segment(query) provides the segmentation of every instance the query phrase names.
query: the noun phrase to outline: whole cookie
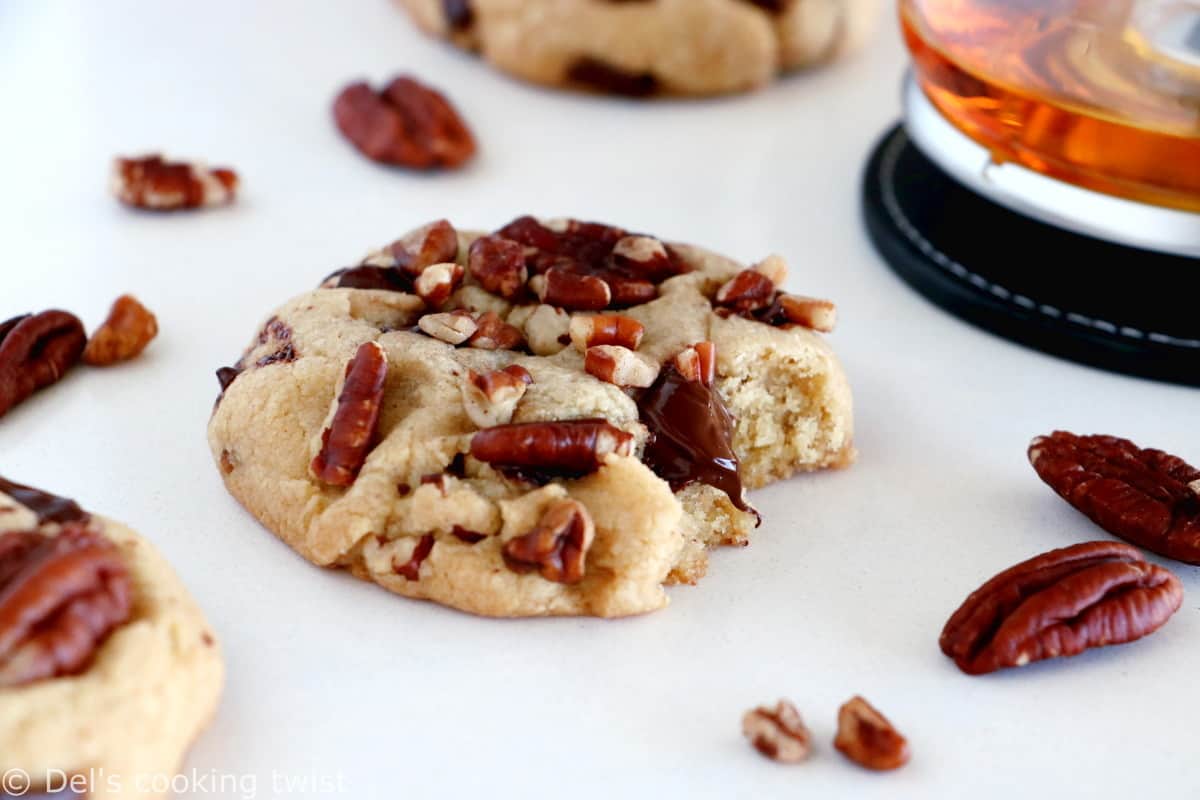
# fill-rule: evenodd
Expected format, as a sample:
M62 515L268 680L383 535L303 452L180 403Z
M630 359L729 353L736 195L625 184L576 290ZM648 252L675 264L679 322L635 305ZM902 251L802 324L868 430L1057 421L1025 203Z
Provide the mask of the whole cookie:
M708 546L745 543L758 518L742 491L803 470L845 465L853 459L850 391L837 360L818 331L833 327L833 304L778 291L787 274L783 260L772 256L751 269L713 253L594 223L521 217L493 234L459 233L444 219L417 230L275 310L236 365L218 372L223 388L208 429L212 452L230 492L269 529L315 564L346 568L395 592L490 616L589 614L615 616L651 611L667 604L664 583L693 582L704 574Z
M31 790L60 790L71 775L70 787L92 798L157 797L166 795L185 752L215 712L223 681L224 669L220 648L204 617L163 557L145 540L119 523L83 511L72 501L0 479L0 774L28 776Z
M535 83L642 96L659 94L702 95L743 91L763 85L780 72L828 61L864 41L877 15L878 0L397 0L423 29L480 54L498 68Z

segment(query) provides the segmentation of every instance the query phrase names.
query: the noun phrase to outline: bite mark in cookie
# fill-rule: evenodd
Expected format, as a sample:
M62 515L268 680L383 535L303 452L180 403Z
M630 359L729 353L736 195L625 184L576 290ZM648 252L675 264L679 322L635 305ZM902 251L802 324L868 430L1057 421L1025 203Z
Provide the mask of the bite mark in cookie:
M709 546L744 543L758 520L743 491L800 470L842 465L853 457L849 392L837 360L810 325L764 323L756 314L781 302L785 264L769 258L752 269L702 250L609 225L522 217L490 234L459 233L443 221L405 239L406 266L386 247L279 309L272 318L288 327L296 360L257 365L276 337L254 342L238 363L252 365L236 374L209 426L213 452L231 492L272 530L314 563L347 568L393 591L488 615L592 614L609 616L644 612L665 605L664 583L694 582L704 571ZM372 385L373 424L359 413L346 466L327 481L313 455L334 440L345 368L368 347L387 374ZM460 286L448 296L419 294L416 279L440 265L463 267ZM584 509L592 526L589 536L550 513L571 500ZM368 288L345 284L344 277L366 267L379 272ZM752 303L724 286L753 282ZM442 244L427 248L433 230Z

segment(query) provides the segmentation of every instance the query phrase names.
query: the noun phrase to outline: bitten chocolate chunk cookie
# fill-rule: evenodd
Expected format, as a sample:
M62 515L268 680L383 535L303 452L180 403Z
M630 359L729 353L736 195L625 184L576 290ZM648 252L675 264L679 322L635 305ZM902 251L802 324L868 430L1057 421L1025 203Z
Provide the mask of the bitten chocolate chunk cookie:
M75 502L0 478L0 775L28 777L31 782L4 786L24 790L62 789L63 776L76 776L70 786L92 798L159 797L166 793L185 752L215 712L225 671L219 646L202 614L169 566L148 542L118 523L83 511Z
M314 564L342 567L398 593L492 616L623 615L651 611L667 604L663 583L695 582L705 571L709 546L744 543L759 520L743 492L798 471L846 465L853 459L850 393L843 372L820 332L832 329L836 308L826 301L781 292L787 266L776 256L749 268L712 253L599 224L521 217L492 234L460 233L446 221L431 222L274 311L236 365L218 371L223 391L208 427L212 452L230 492L265 525Z
M660 94L699 95L745 91L765 84L780 72L832 60L864 40L874 24L879 0L397 0L423 29L479 54L500 69L536 83L639 96Z

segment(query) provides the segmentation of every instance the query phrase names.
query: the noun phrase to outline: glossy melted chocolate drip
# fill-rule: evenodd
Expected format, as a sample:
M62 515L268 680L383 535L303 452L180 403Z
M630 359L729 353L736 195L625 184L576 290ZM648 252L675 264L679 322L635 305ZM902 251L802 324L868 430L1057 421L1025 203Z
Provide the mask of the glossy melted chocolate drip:
M673 365L665 365L655 384L645 391L639 402L640 417L654 436L645 449L643 460L677 492L696 480L724 491L738 509L758 515L746 502L739 472L739 463L731 444L734 420L717 391L699 382L686 380Z
M34 488L11 482L0 476L0 492L8 496L37 515L40 524L52 523L63 523L86 520L89 516L73 500L50 494Z

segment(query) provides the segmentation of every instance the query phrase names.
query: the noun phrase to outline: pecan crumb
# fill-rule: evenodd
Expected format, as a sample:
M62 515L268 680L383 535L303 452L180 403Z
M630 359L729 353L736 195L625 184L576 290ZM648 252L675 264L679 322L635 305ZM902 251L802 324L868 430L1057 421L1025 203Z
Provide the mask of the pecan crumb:
M209 169L198 162L168 162L160 155L155 154L137 158L115 158L110 189L120 201L132 207L164 211L224 205L232 202L238 187L238 178L235 172L226 168Z
M866 768L879 771L894 770L906 764L910 757L907 741L881 713L860 696L855 696L840 707L838 715L838 729L834 744L836 748L851 760Z
M104 366L132 359L141 353L158 334L158 328L156 316L131 295L125 294L115 301L106 320L93 334L85 347L82 358L85 363L94 366Z
M758 751L768 758L784 763L798 763L807 758L811 750L811 735L795 706L786 700L780 700L773 709L761 706L745 713L742 724L744 734Z

